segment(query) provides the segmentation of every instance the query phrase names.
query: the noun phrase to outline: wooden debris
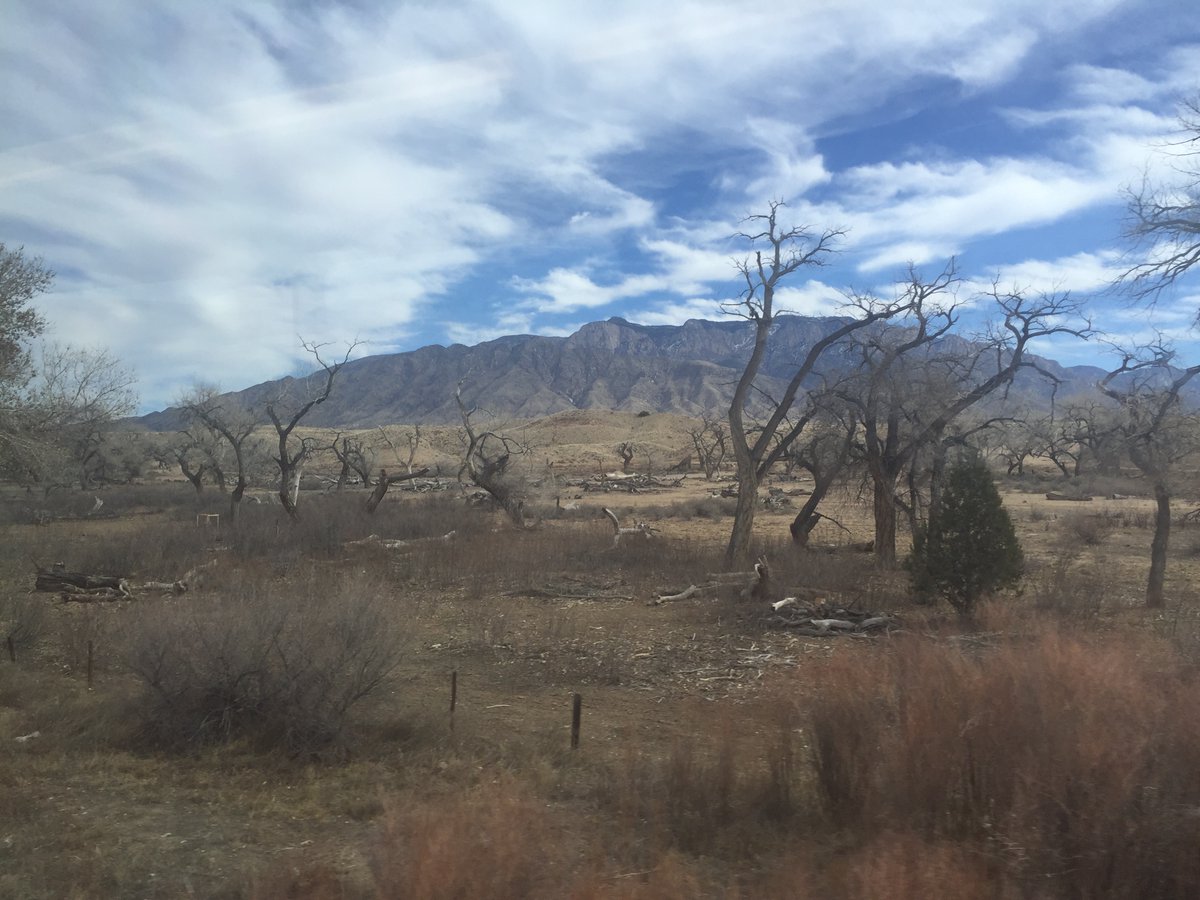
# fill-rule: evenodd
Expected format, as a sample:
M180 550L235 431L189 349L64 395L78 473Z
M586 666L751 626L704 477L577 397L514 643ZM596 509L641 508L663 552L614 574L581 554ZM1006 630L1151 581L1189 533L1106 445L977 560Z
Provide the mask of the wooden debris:
M396 551L407 551L432 544L449 542L454 540L457 532L453 530L441 536L403 540L395 539L384 539L375 534L371 534L367 538L346 542L346 548L374 547Z
M646 493L677 488L683 484L683 477L666 480L647 475L638 474L609 473L593 476L587 479L567 480L565 484L571 487L576 487L585 492L625 492L633 494Z
M666 590L659 591L646 605L654 606L669 602L688 599L701 594L741 586L738 595L739 599L769 599L771 589L770 572L765 557L761 557L750 572L711 573L704 584L692 584L680 591Z
M1057 492L1047 492L1044 497L1049 501L1084 502L1090 502L1094 499L1090 496L1078 495L1074 496Z
M861 634L885 632L899 625L898 618L890 615L852 610L830 603L805 604L793 596L771 605L771 614L766 618L769 624L790 629L797 634L818 637L825 637L843 634Z
M57 567L51 571L39 570L36 577L35 590L43 592L67 592L74 593L98 590L114 590L125 595L129 594L128 585L125 579L121 577L69 572Z
M604 507L603 512L612 522L614 529L614 537L611 549L616 549L619 545L621 537L627 535L639 535L647 539L657 533L657 529L644 522L636 522L634 526L623 528L614 512Z

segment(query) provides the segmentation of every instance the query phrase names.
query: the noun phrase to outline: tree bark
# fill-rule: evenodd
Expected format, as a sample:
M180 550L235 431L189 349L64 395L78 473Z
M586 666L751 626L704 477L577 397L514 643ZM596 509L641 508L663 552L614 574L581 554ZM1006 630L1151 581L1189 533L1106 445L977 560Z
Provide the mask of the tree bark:
M366 509L369 514L373 514L381 503L391 485L395 483L422 477L428 473L428 468L423 468L415 472L410 470L407 474L388 475L385 469L381 469L379 478L367 501Z
M897 515L894 480L876 479L874 486L874 514L875 536L874 552L877 560L888 567L896 563L896 537Z
M1165 484L1160 480L1156 480L1154 486L1156 505L1155 528L1151 549L1151 561L1146 592L1146 607L1151 608L1162 608L1165 604L1164 587L1171 522L1170 494Z
M749 557L751 535L757 506L759 486L758 480L752 467L745 469L739 465L738 478L738 495L734 521L730 539L726 550L725 561L727 567L735 566Z

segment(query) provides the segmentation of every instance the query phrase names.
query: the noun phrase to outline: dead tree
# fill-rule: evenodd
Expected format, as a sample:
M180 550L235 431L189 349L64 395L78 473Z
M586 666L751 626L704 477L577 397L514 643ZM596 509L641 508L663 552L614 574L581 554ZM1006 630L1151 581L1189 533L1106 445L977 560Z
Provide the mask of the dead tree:
M470 481L493 498L514 524L524 527L524 491L519 479L507 470L513 452L521 452L519 442L508 436L489 430L480 431L471 420L478 411L477 407L468 408L462 398L462 381L455 390L455 397L466 437L465 455L459 474L460 481L465 472Z
M301 340L302 347L310 353L321 367L321 371L303 380L302 384L309 385L316 379L317 386L289 415L278 411L276 407L287 400L283 398L267 404L266 413L276 432L278 455L273 457L279 469L279 499L288 516L295 521L299 516L297 507L299 484L304 462L317 445L313 439L302 439L293 451L291 441L294 430L311 410L328 399L332 392L337 375L346 364L358 342L351 343L340 362L328 364L320 355L321 345Z
M689 430L698 461L705 475L706 480L711 481L720 469L728 452L728 433L725 423L707 413L702 416L701 426Z
M626 441L619 444L616 451L622 462L622 472L628 474L630 465L635 454L636 449L635 445L631 442Z
M396 460L405 466L407 472L411 476L414 470L414 461L422 440L421 424L412 425L412 430L406 434L405 439L407 454L402 454L391 438L384 426L379 426L378 430L382 439L391 451ZM412 488L416 489L415 481Z
M418 471L389 475L385 469L381 468L379 472L379 476L367 502L366 509L368 513L374 513L384 498L391 485L401 482L425 476L429 469L422 469Z
M375 454L372 448L359 438L339 432L334 432L328 448L339 462L339 472L336 484L336 490L341 491L350 479L351 474L357 475L362 485L370 486L371 472L374 467Z
M1163 185L1144 180L1139 188L1127 191L1128 211L1125 235L1135 249L1143 251L1144 261L1133 265L1122 274L1120 281L1129 288L1136 299L1153 301L1165 290L1174 285L1200 262L1200 166L1196 163L1200 152L1200 97L1184 102L1179 119L1179 137L1163 148L1172 158L1172 167L1179 176L1174 183Z
M798 467L808 472L813 479L813 489L788 528L794 543L799 548L807 547L810 534L824 517L817 509L851 462L851 452L855 436L856 423L853 417L825 414L822 422L801 440L797 440L789 450L789 459Z
M223 398L215 386L198 385L179 402L188 417L209 429L224 440L233 454L236 477L230 496L230 519L235 522L239 516L241 502L249 482L249 445L251 436L259 424L258 419L249 411L236 405L230 397Z
M860 329L900 313L905 308L903 304L864 302L852 297L848 303L858 315L814 343L784 389L782 396L768 400L770 410L763 422L751 423L750 405L764 397L756 382L765 359L776 316L775 292L782 282L801 268L823 266L845 231L833 228L816 235L807 227L786 227L779 222L779 215L785 204L774 200L765 214L752 215L745 221L758 230L737 235L755 249L752 255L736 264L746 286L738 299L727 304L726 311L753 322L754 336L750 357L736 385L729 411L729 438L737 468L738 501L724 563L728 567L747 562L760 482L813 417L811 408L796 415L797 398L807 379L813 374L824 353Z
M1016 290L1005 292L994 286L982 299L990 300L1002 317L1001 323L980 341L948 340L956 321L959 302L956 296L959 280L953 260L928 283L912 268L901 292L906 316L900 322L859 334L855 342L859 381L838 388L838 396L853 409L860 422L858 449L871 479L875 526L874 551L878 561L889 566L896 561L897 497L901 478L921 451L944 437L951 422L987 396L1006 389L1022 370L1034 371L1055 380L1027 356L1030 342L1059 333L1084 337L1091 333L1090 323L1078 324L1081 306L1068 295L1044 294L1031 298Z
M1100 383L1101 391L1120 405L1120 429L1129 458L1151 483L1156 503L1155 525L1151 548L1151 559L1146 591L1146 607L1160 608L1165 604L1164 588L1171 523L1171 501L1174 470L1181 459L1195 453L1200 444L1194 417L1181 412L1180 392L1200 371L1200 364L1181 370L1171 366L1176 354L1160 344L1145 349L1145 358L1127 353L1119 367L1109 372Z

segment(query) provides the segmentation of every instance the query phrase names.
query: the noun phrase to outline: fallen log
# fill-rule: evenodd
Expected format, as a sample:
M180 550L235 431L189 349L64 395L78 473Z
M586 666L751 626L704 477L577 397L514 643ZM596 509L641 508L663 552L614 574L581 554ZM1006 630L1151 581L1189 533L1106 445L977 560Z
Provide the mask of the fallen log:
M1084 495L1073 496L1056 492L1047 492L1044 497L1049 501L1082 502L1090 502L1094 499L1090 496L1082 496Z
M77 590L88 590L111 589L128 594L128 584L124 578L117 576L108 576L69 572L57 569L52 571L41 570L37 573L34 590L46 592L57 592Z

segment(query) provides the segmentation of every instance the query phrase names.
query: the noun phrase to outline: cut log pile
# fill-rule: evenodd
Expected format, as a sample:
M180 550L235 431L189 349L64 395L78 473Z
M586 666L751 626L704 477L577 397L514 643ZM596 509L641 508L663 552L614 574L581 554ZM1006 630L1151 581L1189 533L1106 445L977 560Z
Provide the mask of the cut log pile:
M573 479L565 482L565 486L574 487L586 492L624 492L634 494L647 493L681 487L684 480L682 476L672 479L664 479L642 474L621 474L613 473L596 475L585 479Z
M791 629L793 633L809 636L822 637L853 634L885 633L900 626L898 618L892 615L854 610L829 602L804 603L794 596L772 604L766 620L769 625Z

